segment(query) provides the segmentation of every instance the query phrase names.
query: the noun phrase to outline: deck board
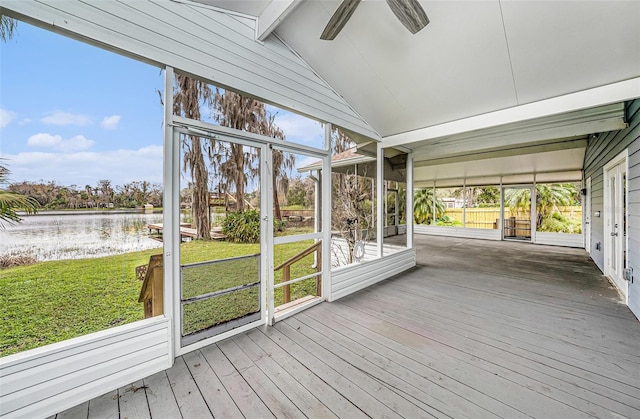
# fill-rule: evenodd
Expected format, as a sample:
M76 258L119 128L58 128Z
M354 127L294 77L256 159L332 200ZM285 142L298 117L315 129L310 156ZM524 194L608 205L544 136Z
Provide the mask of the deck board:
M242 350L250 359L276 386L306 417L337 418L327 406L323 404L288 372L288 365L281 365L272 359L271 354L265 351L246 335L241 335L233 339Z
M239 409L245 417L260 417L262 418L273 417L272 413L252 388L245 380L237 369L230 362L217 345L211 345L201 350L202 354L218 376Z
M166 371L162 371L144 379L145 391L147 398L151 415L153 419L161 418L159 419L179 418L181 415L176 399L167 375Z
M264 334L262 330L257 329L246 335L269 355L275 362L286 367L287 372L302 386L310 392L334 414L339 417L345 417L357 419L368 417L345 397L324 381L298 360Z
M117 417L118 400L121 417L139 417L126 412L133 398L145 399L152 418L187 417L299 417L328 418L393 417L482 418L557 417L640 418L640 323L620 300L619 296L582 250L517 243L419 236L415 239L418 267L332 303L322 303L271 326L260 327L177 358L174 367L133 384L145 390L133 393L124 386L114 400L114 391L56 416L59 417Z
M146 419L151 418L150 412L145 391L144 382L141 380L124 387L123 387L118 390L119 400L119 411L121 416L131 419Z
M194 351L183 356L185 362L214 417L224 418L225 417L238 417L242 414L222 383L200 351Z
M247 355L234 339L229 339L222 342L218 345L221 350L238 371L273 414L277 417L294 418L304 416L298 408L252 360Z
M94 399L90 400L88 416L89 419L117 419L119 416L118 391L114 390L106 393L103 395Z
M177 357L173 367L167 370L167 375L178 406L182 417L187 418L214 418L206 403L185 363L184 357Z
M56 415L56 419L67 419L86 418L88 417L89 407L89 402L84 402L86 403L79 404Z

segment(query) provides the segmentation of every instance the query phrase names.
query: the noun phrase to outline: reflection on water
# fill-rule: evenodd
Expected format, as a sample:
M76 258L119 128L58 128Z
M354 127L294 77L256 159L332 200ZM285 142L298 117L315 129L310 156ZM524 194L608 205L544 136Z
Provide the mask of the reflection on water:
M22 223L11 225L6 223L4 230L0 229L0 255L30 254L40 261L99 257L161 247L162 243L150 238L148 234L147 223L162 223L162 214L158 213L151 214L127 212L49 212L31 216L24 216Z

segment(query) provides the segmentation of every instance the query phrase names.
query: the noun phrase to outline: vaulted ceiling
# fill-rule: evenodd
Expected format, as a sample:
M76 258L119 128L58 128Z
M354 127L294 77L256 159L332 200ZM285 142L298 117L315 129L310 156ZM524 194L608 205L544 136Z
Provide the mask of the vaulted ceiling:
M368 0L361 3L340 34L332 41L319 40L321 32L341 1L235 1L197 0L208 5L265 19L277 9L282 11L275 23L275 32L322 77L385 139L405 138L394 142L412 149L420 149L422 129L530 104L623 81L631 82L631 90L640 92L640 1L517 1L497 0L475 1L419 1L432 23L413 36L395 17L385 1ZM417 133L416 137L403 137L404 133Z

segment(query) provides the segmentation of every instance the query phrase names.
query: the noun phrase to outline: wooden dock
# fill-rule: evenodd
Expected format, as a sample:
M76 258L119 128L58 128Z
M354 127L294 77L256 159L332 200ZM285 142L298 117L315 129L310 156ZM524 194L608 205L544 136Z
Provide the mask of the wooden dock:
M582 250L525 244L426 236L416 236L418 265L415 269L333 303L323 303L269 327L259 328L177 358L173 367L61 413L57 418L87 418L110 417L131 418L291 417L520 418L640 418L640 323L620 300L618 295Z
M181 241L185 241L185 239L193 239L197 237L197 229L191 228L191 224L187 223L180 223L180 231ZM148 224L148 230L153 233L162 236L163 228L163 223L155 223L153 224ZM223 240L227 237L222 233L220 228L213 228L210 233L212 239L219 240Z

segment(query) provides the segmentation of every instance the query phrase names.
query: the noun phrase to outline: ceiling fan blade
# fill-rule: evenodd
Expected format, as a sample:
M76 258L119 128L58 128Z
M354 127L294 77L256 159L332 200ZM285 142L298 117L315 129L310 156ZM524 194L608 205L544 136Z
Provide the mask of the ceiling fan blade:
M333 40L342 29L355 11L361 0L344 0L332 16L320 37L323 40Z
M430 22L424 10L418 2L417 0L386 0L392 11L404 26L413 34L417 33L422 29Z

